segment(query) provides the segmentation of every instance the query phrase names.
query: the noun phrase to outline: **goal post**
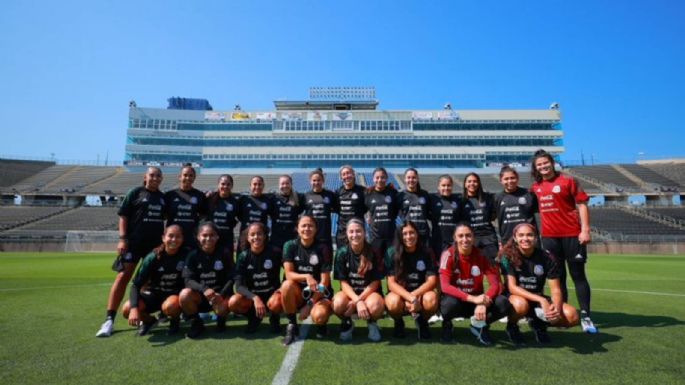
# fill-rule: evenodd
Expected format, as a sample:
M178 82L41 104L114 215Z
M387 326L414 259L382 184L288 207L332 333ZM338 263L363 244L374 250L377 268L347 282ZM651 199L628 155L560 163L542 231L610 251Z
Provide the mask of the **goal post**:
M64 248L65 252L116 252L116 248L119 238L118 231L88 231L72 230L67 232L65 244Z

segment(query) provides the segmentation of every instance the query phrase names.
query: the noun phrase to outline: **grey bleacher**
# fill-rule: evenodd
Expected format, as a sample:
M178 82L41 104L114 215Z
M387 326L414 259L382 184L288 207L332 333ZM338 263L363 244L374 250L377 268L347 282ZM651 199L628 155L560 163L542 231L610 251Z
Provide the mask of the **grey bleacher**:
M677 187L678 183L664 176L659 174L652 170L648 168L638 164L623 164L619 165L643 181L647 183L654 184L661 186L668 187Z
M647 207L646 210L659 214L663 216L669 217L685 222L685 207Z
M636 191L642 190L640 186L636 183L622 174L610 165L596 165L592 166L581 166L570 168L576 173L582 175L610 184L624 188L625 190Z
M25 179L38 173L43 170L48 168L54 165L54 162L38 161L29 161L6 159L0 159L0 187L7 187L16 184Z
M646 168L650 169L655 172L677 183L677 185L681 190L685 188L685 162L675 163L674 161L669 163L653 163L642 165Z
M132 173L120 168L115 174L103 180L91 184L83 188L82 192L87 193L101 194L122 195L124 194L134 187L142 185L144 176L144 173ZM167 185L171 185L175 183L175 179L172 177L171 183L165 178L169 177L165 175L162 186Z
M15 227L27 223L38 220L38 219L56 214L70 209L66 207L34 206L0 206L0 231Z
M103 180L112 176L117 172L118 168L116 167L92 166L77 166L70 169L41 188L41 192L72 192L81 191L85 187L98 181Z
M26 231L40 231L44 230L57 231L82 230L92 230L96 231L107 230L117 230L118 219L117 212L118 208L114 207L80 207L68 210L61 213L17 228L17 230Z
M597 207L592 207L590 213L592 227L604 231L611 233L618 233L626 235L680 235L685 236L685 231L633 214L617 208Z
M40 191L51 182L73 169L79 167L77 166L54 165L43 170L9 187L19 192L31 192Z

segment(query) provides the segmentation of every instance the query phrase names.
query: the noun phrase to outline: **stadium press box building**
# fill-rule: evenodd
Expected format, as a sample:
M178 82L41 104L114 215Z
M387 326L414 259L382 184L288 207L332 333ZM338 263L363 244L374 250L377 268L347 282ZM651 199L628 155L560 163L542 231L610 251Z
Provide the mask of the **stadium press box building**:
M457 110L448 106L434 110L379 110L374 88L341 87L341 88L310 88L310 99L274 101L275 111L246 111L237 106L232 110L214 110L205 99L170 98L168 109L139 107L130 102L125 164L133 169L152 164L167 167L177 167L186 162L194 163L204 173L212 174L230 171L253 170L287 172L318 167L333 169L345 164L367 171L379 166L393 171L413 167L423 170L468 169L500 166L504 163L527 164L535 150L543 148L558 157L563 151L560 109L555 103L549 109L533 110Z

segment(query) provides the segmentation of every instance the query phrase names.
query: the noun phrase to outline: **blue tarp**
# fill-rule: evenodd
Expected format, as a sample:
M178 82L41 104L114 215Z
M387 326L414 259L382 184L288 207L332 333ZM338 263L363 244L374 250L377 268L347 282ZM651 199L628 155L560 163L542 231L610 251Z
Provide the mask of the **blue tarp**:
M172 97L167 99L168 105L167 109L194 110L211 111L212 107L206 99L185 98L181 97Z

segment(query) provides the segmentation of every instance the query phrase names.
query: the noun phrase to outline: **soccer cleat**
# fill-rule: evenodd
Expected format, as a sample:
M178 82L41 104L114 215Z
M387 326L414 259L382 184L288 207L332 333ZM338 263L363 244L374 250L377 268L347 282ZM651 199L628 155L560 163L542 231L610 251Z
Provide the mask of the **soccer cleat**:
M271 314L269 318L270 328L270 332L274 334L280 334L281 330L280 320L280 316L277 314Z
M220 316L222 317L217 317L216 324L216 332L219 333L223 333L226 329L226 323L227 321L225 316Z
M429 340L431 337L431 335L428 322L427 321L423 315L419 315L415 320L415 324L417 329L417 334L418 340Z
M328 331L326 323L322 325L317 325L316 330L316 338L317 338L321 339L326 337L328 335Z
M294 342L299 334L299 330L297 324L291 323L289 323L286 328L286 332L285 336L282 341L283 346L287 346Z
M246 329L246 334L251 334L255 333L258 329L258 328L262 321L262 319L255 316L248 316L248 321Z
M167 332L167 335L176 335L180 330L180 319L178 318L170 318L169 321L169 328Z
M551 338L547 332L547 325L543 322L537 318L533 318L529 324L534 334L536 341L540 344L547 344L551 342Z
M154 316L151 321L147 322L140 322L139 327L138 325L137 336L141 337L147 335L157 322L157 320Z
M204 325L204 321L201 318L197 317L191 320L191 326L189 331L187 332L186 337L190 338L191 339L195 339L199 337L204 331L205 329Z
M382 338L379 326L378 325L375 321L370 321L367 323L368 333L368 339L374 342L379 342ZM354 328L350 328L351 331Z
M405 324L403 319L399 318L394 320L394 322L393 337L398 338L405 338L406 335L405 330Z
M487 326L483 326L485 327L478 328L474 326L470 326L470 330L472 334L476 337L479 343L485 346L489 346L493 344L493 342L489 334L489 327Z
M105 322L102 324L100 328L96 334L96 337L109 337L112 335L113 331L113 321L111 318L107 318Z
M159 324L163 324L169 322L170 318L165 314L162 312L160 312L160 314L158 317L158 322Z
M443 317L439 314L434 314L436 315L431 316L428 321L429 324L432 324L443 321Z
M580 321L583 332L590 334L594 334L598 333L598 330L589 316L585 311L581 311L581 316Z
M506 329L506 333L511 342L516 346L524 346L525 342L524 338L517 323L508 323Z
M341 324L340 331L340 340L343 341L348 341L352 340L354 328L354 324L352 320L350 319L344 319Z
M446 321L443 320L441 334L441 341L448 344L453 342L453 325L451 321L452 320Z

